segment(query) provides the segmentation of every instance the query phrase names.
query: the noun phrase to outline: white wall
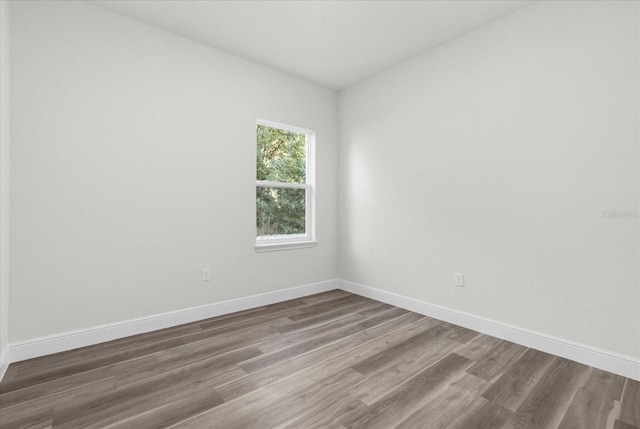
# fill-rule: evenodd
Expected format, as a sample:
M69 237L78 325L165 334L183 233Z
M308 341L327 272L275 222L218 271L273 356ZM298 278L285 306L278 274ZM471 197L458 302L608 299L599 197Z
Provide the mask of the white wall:
M633 357L640 357L639 219L603 219L602 210L638 211L640 190L639 163L639 2L540 2L340 93L340 199L340 278L534 331ZM454 272L465 273L465 288L454 287Z
M15 342L335 278L337 273L337 184L340 180L340 277L461 311L630 356L640 357L639 220L602 218L602 210L638 210L640 189L639 165L638 2L541 2L342 92L338 119L336 93L79 2L14 2L11 7L12 183L10 342ZM254 124L257 117L317 130L318 248L256 255L254 250ZM8 111L2 104L2 246L9 246L6 234ZM5 2L2 6L2 103L8 103L5 73L9 64ZM7 326L6 251L2 251L1 329ZM466 288L453 287L453 272L466 274ZM213 282L199 282L202 267L213 268ZM337 121L341 123L341 149L337 155Z
M29 2L12 3L12 176L11 343L19 341L331 279L337 274L337 93L79 2ZM317 238L318 248L257 254L255 248L255 121L257 117L315 130L317 139ZM212 267L212 282L200 282L201 268Z
M9 195L10 165L9 161L10 155L10 46L9 1L0 1L0 379L2 375L3 367L5 363L5 355L8 344L9 290L9 251L10 243L9 234L10 202Z

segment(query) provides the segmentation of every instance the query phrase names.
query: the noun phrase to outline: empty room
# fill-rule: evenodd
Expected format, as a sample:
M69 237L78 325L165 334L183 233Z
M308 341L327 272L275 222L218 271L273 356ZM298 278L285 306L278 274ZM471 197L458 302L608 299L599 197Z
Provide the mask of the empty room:
M12 428L431 429L640 429L640 0L448 0L418 1L0 0L0 429Z

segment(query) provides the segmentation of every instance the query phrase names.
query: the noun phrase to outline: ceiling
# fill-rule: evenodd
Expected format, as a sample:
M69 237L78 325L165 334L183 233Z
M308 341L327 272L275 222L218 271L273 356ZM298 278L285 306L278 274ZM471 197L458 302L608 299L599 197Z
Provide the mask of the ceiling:
M288 1L134 0L90 0L93 4L121 15L158 27L201 43L334 89L339 90L431 49L443 43L528 6L532 1L519 0L377 1Z

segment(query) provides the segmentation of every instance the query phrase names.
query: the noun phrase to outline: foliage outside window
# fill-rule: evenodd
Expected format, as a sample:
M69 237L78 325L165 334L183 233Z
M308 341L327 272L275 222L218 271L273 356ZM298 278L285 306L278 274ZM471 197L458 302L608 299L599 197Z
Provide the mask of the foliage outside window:
M312 161L314 132L289 126L263 121L258 121L256 128L256 244L257 250L279 250L289 248L305 247L313 243L313 166Z

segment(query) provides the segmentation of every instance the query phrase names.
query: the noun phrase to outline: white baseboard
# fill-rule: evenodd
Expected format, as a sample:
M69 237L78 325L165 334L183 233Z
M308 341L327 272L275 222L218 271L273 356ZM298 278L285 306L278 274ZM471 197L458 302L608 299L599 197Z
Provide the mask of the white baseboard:
M2 380L7 369L9 365L8 351L8 347L3 350L0 351L0 381Z
M529 347L640 381L640 360L635 358L599 349L487 319L363 285L343 280L331 280L321 282L182 310L34 339L17 343L10 344L5 350L0 352L0 381L11 363L86 346L226 314L306 296L334 289L340 289L386 303L496 337Z
M563 339L539 333L454 310L378 289L343 280L337 280L340 289L444 321L476 331L574 361L640 381L640 359L622 355L576 343Z
M336 279L240 298L176 311L69 332L11 344L0 357L0 381L11 363L86 346L192 322L226 314L306 296L338 288Z

